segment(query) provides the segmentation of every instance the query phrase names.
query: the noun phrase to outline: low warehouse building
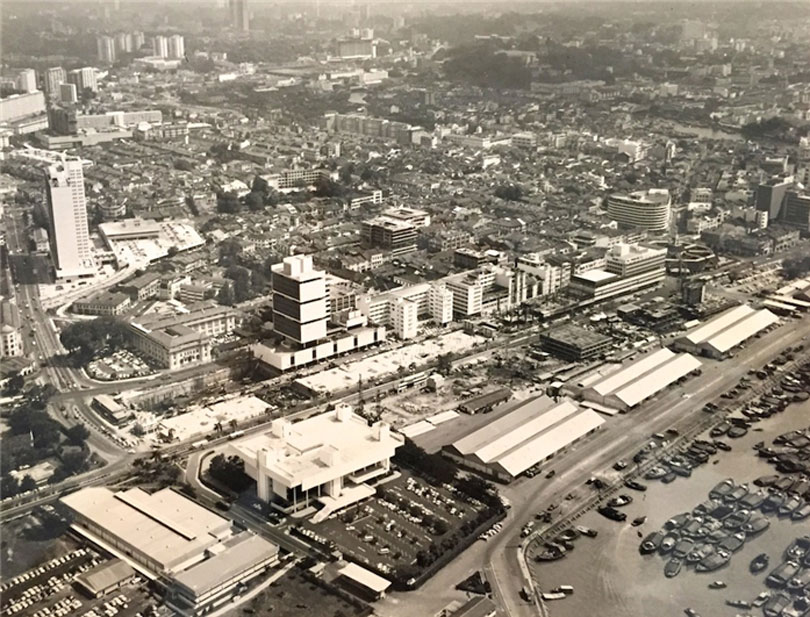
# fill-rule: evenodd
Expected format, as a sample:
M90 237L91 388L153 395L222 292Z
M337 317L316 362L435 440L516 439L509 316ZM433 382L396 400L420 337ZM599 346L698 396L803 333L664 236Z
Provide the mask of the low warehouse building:
M490 411L496 406L509 400L512 396L512 391L507 388L500 388L496 390L464 401L459 405L458 409L464 413L473 414Z
M674 340L673 348L691 353L699 353L716 359L727 357L732 350L754 336L779 322L779 318L767 309L756 310L747 305L740 305L724 312L690 331L686 335Z
M123 560L115 558L97 566L86 572L76 577L75 582L90 598L99 598L117 589L131 581L136 575L135 570Z
M74 519L73 528L101 548L125 561L133 568L166 590L166 602L179 614L189 616L200 615L228 602L245 584L278 562L278 547L251 533L233 528L230 521L168 488L149 494L136 487L115 493L104 487L87 487L61 498L61 502L71 510ZM91 588L98 589L100 584L91 584Z
M544 395L527 400L508 413L467 435L443 449L442 453L462 466L504 482L509 482L530 468L546 461L562 452L575 442L599 428L605 422L600 416L591 410L582 409L568 398L556 402Z
M578 387L583 388L581 394L584 399L614 409L629 410L702 366L698 359L688 353L676 354L668 349L663 348L615 371L607 374L597 373L579 383Z
M369 570L349 561L347 565L340 569L337 581L354 594L367 601L377 601L384 597L387 589L391 586L391 582Z

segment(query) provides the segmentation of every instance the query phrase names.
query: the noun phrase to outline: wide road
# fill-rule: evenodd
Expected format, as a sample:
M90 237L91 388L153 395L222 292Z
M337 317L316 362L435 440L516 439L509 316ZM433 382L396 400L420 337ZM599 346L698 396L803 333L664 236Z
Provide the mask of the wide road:
M594 436L558 459L551 466L558 472L553 480L546 480L542 474L531 479L521 479L503 491L513 504L501 533L488 543L485 554L485 573L493 588L493 594L504 614L513 617L538 615L537 607L520 599L520 591L525 581L519 558L522 544L519 536L522 526L550 504L561 504L566 494L581 488L589 477L607 470L619 459L628 459L649 441L651 434L675 427L682 433L708 417L701 408L738 383L750 368L759 368L779 354L785 347L796 343L810 334L810 317L799 320L788 320L775 330L759 339L754 339L732 359L720 362L705 359L702 375L686 382L684 386L671 388L631 413L610 418Z

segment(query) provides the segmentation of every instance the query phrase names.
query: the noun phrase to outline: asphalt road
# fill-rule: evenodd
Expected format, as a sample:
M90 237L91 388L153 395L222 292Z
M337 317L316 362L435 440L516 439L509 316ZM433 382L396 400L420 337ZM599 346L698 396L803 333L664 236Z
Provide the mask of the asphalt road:
M518 617L538 615L538 608L521 600L519 594L525 580L519 559L521 549L520 530L527 521L533 519L534 513L544 509L551 503L560 504L568 493L581 488L589 477L607 470L619 459L629 459L650 439L650 435L674 426L684 433L689 426L707 419L702 407L736 384L750 368L762 366L776 356L787 346L810 334L810 316L798 321L789 320L771 333L753 341L732 359L723 362L705 361L702 375L687 382L683 388L671 388L633 412L611 418L597 434L560 458L552 466L558 472L553 480L547 480L541 475L531 479L521 479L503 491L513 504L501 533L488 543L485 553L485 572L504 615Z

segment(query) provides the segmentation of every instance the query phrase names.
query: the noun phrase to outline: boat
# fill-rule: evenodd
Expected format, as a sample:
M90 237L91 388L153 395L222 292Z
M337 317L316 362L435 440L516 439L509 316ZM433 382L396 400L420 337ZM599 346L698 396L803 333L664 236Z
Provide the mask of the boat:
M792 520L803 520L810 516L810 503L805 501L802 505L793 511L791 515Z
M677 529L682 527L686 525L692 519L692 515L688 513L683 513L670 518L664 525L666 529Z
M678 542L679 538L678 534L672 534L670 533L663 538L660 544L658 549L660 554L666 554L670 552Z
M748 484L742 484L732 488L732 489L723 496L724 503L734 503L738 502L745 497L748 493Z
M792 599L789 595L782 593L776 593L769 598L762 607L763 613L765 617L779 617L785 609L791 605Z
M768 528L770 524L770 520L765 516L758 513L754 513L749 520L749 521L744 524L741 529L748 535L754 535L760 533Z
M649 554L658 550L664 537L663 532L657 531L646 536L640 545L639 550L641 554Z
M659 466L654 466L647 471L644 475L645 479L651 480L658 479L662 478L669 473L669 470L663 467Z
M669 472L661 478L661 482L665 484L668 484L672 482L677 478L677 474L674 472Z
M567 552L559 548L552 547L547 545L545 550L540 552L535 555L535 560L539 562L546 562L555 561L564 558Z
M783 517L788 517L792 515L792 512L799 508L802 504L802 499L795 495L789 495L786 499L782 505L777 508L777 512L778 516Z
M541 594L541 598L545 601L551 601L564 599L568 596L561 592L547 592Z
M725 604L736 608L747 609L751 608L751 603L745 600L739 599L735 599L733 600L726 600Z
M692 564L700 562L714 552L715 548L713 545L704 543L696 546L686 557L687 564Z
M734 488L735 484L732 478L727 478L721 482L716 485L709 493L709 498L720 500L728 493Z
M566 541L569 542L578 538L580 534L575 528L569 528L564 530L559 534L558 539L562 541Z
M803 536L799 538L796 538L786 550L785 557L789 560L799 561L808 553L808 549L810 549L810 536Z
M780 475L769 475L765 476L762 476L754 480L754 484L761 487L768 487L773 485L776 481L780 479Z
M690 551L694 548L695 544L694 540L687 538L682 538L675 546L672 550L673 558L684 559Z
M641 516L636 518L631 522L632 526L639 526L645 523L647 518L646 516Z
M756 491L750 492L743 498L739 501L739 505L747 509L751 510L759 508L766 498L767 498L768 494L764 489L761 489Z
M608 502L608 506L613 507L621 507L632 503L633 499L630 495L625 494L621 494L611 499Z
M718 544L723 541L727 538L731 536L731 532L727 530L722 529L718 529L710 533L705 539L706 542L713 544Z
M681 569L682 565L681 559L677 558L671 558L667 563L664 570L666 578L672 578L678 575Z
M743 426L731 426L726 433L727 436L734 439L739 438L744 436L748 433L748 429Z
M722 589L726 587L727 586L725 582L723 581L715 581L709 584L709 589Z
M788 581L786 587L791 593L798 594L803 589L810 585L810 569L804 569L799 573Z
M718 544L718 548L731 552L735 552L740 549L743 545L745 541L745 533L739 532L724 540Z
M797 575L800 569L799 563L795 561L785 561L778 566L767 576L766 580L767 584L773 587L781 588L785 586L790 579Z
M710 436L713 438L718 438L727 433L727 431L731 428L731 424L724 421L719 424L710 430Z
M707 572L716 570L727 564L732 554L722 549L719 549L709 555L696 565L696 571L701 572Z
M757 595L757 596L752 602L752 607L759 608L763 606L768 600L771 596L771 593L767 591L764 591Z
M763 502L761 506L761 511L767 513L772 512L776 512L780 506L785 502L785 494L779 491L775 491L770 494Z
M749 566L749 570L753 573L758 573L762 571L768 567L769 563L769 556L765 553L761 553L754 558L751 562Z
M575 528L578 532L585 536L592 538L597 537L598 533L597 531L587 527L578 524Z
M751 517L751 512L746 509L741 509L730 514L722 521L723 527L730 530L736 530L742 528L743 525L748 522Z

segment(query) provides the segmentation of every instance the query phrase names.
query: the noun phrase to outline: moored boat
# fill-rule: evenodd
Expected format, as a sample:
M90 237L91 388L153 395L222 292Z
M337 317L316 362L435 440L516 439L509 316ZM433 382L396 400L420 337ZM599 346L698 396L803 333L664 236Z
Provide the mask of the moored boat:
M768 567L769 563L769 556L765 553L761 553L754 558L751 562L749 566L749 570L753 573L758 573L762 571Z
M681 569L682 565L681 559L677 558L671 558L667 563L664 570L666 578L672 578L678 575Z

